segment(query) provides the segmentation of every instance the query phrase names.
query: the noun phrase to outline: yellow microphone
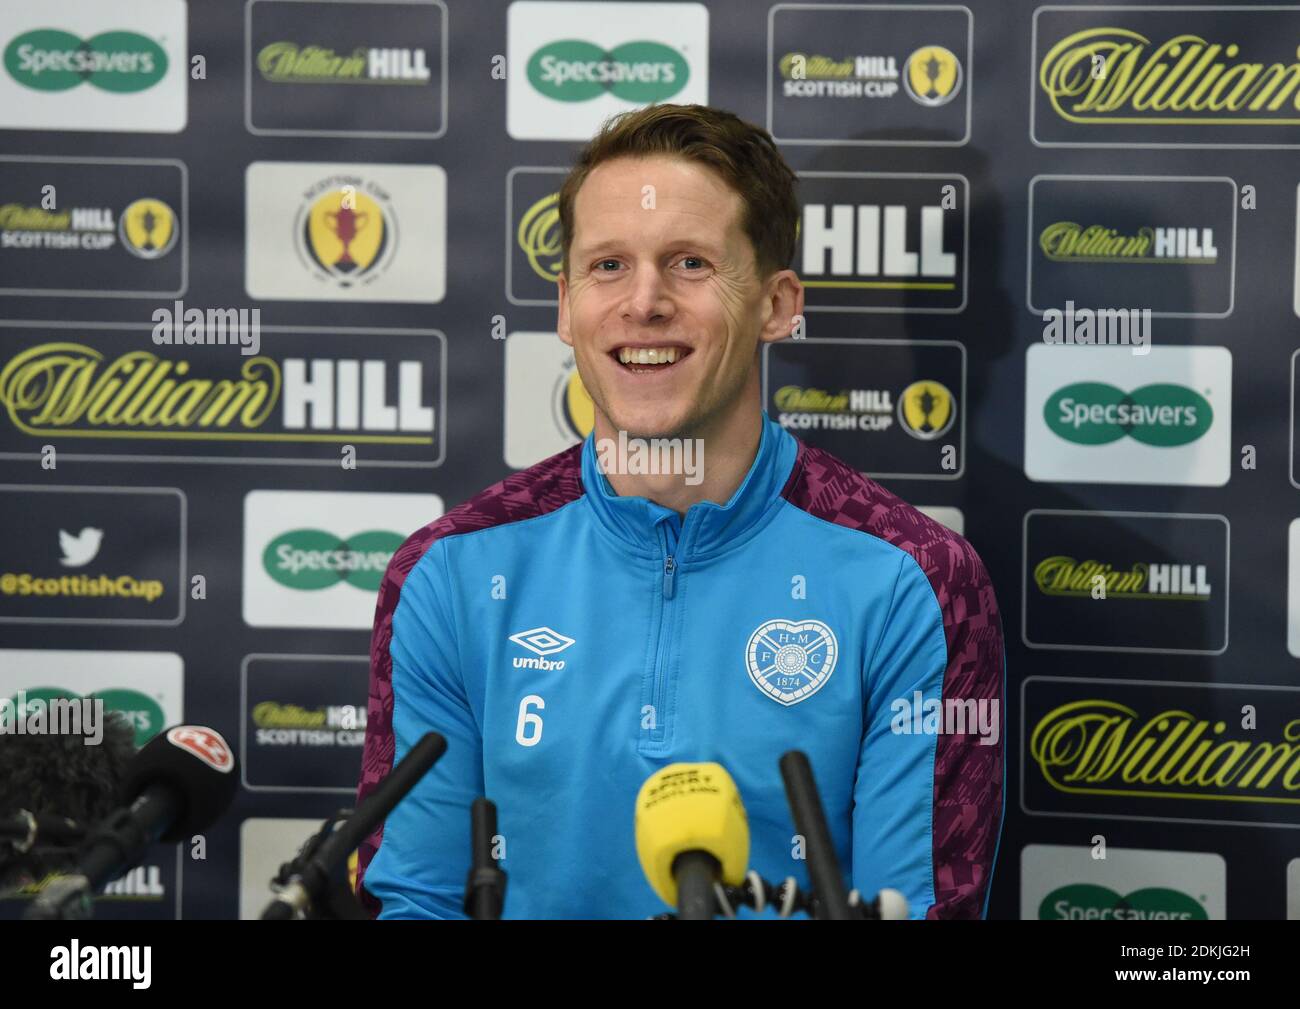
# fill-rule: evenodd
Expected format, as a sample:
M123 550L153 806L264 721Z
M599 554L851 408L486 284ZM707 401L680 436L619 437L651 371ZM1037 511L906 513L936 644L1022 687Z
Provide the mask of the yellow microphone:
M745 811L736 783L719 763L671 763L648 778L638 793L635 817L636 848L643 872L654 891L666 903L677 908L680 920L711 919L717 911L713 885L719 881L735 887L743 883L749 859L749 830Z

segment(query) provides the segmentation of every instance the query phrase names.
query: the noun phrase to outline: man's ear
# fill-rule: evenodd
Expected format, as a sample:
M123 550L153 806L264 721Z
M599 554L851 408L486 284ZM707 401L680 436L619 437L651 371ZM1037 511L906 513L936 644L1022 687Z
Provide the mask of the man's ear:
M570 347L574 346L569 326L569 315L567 301L567 278L562 270L557 277L558 297L558 309L557 332L562 342Z
M763 319L759 337L760 342L773 343L789 337L797 319L802 319L804 308L804 288L795 271L787 269L776 272L765 281Z

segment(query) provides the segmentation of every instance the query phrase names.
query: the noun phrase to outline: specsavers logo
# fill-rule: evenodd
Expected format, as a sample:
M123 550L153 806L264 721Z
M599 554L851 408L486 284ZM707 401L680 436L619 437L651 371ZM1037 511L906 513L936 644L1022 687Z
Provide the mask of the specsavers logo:
M344 540L322 529L298 529L278 536L268 544L263 553L263 564L267 573L278 583L288 588L304 591L315 591L343 582L370 593L378 591L389 561L405 538L394 532L375 530L358 533Z
M1080 382L1063 387L1047 399L1043 413L1049 429L1065 440L1082 445L1105 445L1128 436L1143 444L1159 447L1183 446L1200 438L1212 427L1213 411L1207 399L1188 387L1166 383L1151 384L1127 393L1113 385L1099 382Z
M102 701L105 712L116 712L132 725L135 733L134 745L140 748L165 726L164 710L158 702L147 694L129 687L113 687L100 689L81 695L73 691L51 686L30 687L25 690L27 701L75 700L86 699Z
M1074 32L1060 39L1043 57L1038 74L1038 84L1057 116L1072 123L1163 124L1294 124L1300 121L1300 92L1295 85L1300 74L1300 60L1265 63L1236 41L1181 33L1162 38L1119 27L1105 26Z
M1244 732L1239 739L1228 735L1228 721L1200 718L1186 710L1170 709L1145 717L1131 707L1104 699L1086 699L1063 704L1048 711L1032 729L1029 756L1049 786L1062 792L1100 796L1200 798L1253 803L1300 804L1300 717L1284 724L1280 739L1261 739L1256 732Z
M607 50L588 41L567 39L548 44L532 53L527 64L527 76L533 87L544 96L566 102L585 102L607 93L623 100L640 104L665 101L677 94L685 87L689 78L689 67L682 55L669 46L654 41L630 41Z
M243 610L245 622L254 627L368 628L373 622L376 595L389 565L410 530L421 528L442 515L442 500L435 495L398 493L254 490L246 495L244 509L243 582ZM266 700L282 697L281 686L267 688ZM290 689L291 677L282 689Z
M1062 887L1048 894L1043 900L1038 910L1038 920L1209 920L1203 905L1185 893L1165 887L1146 887L1123 895L1105 886L1079 883Z
M139 33L128 31L111 31L98 34L87 40L59 29L42 29L23 33L11 39L5 48L3 60L6 71L18 83L34 90L51 92L68 90L84 83L108 92L126 93L143 91L157 84L166 73L168 65L166 53L157 43Z

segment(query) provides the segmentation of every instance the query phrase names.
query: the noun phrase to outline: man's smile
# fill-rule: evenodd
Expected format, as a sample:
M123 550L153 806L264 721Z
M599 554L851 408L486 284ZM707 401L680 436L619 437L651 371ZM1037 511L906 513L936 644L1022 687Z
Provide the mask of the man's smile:
M618 362L623 371L639 375L673 372L693 352L682 344L669 344L629 344L620 346L611 351L609 356Z

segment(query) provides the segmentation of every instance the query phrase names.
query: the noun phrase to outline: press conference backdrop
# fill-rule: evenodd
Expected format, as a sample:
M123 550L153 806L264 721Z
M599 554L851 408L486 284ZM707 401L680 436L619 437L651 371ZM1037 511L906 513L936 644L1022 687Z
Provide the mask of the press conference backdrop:
M95 696L132 717L140 741L178 720L214 725L238 743L243 779L233 811L197 845L168 849L109 889L100 917L246 917L267 898L266 881L318 822L352 800L365 727L368 631L383 566L404 535L491 483L574 443L592 427L592 406L554 329L558 184L577 147L608 115L652 101L711 103L769 128L802 181L798 271L809 289L805 338L768 348L762 360L765 407L794 433L837 454L970 538L990 568L1002 610L1008 654L1006 820L989 912L996 917L1300 918L1300 613L1293 607L1300 535L1293 390L1300 330L1296 248L1300 145L1300 6L1038 6L1019 0L938 4L434 2L5 0L0 25L0 495L0 696ZM257 348L198 340L258 322ZM591 80L592 61L625 68L616 79Z

